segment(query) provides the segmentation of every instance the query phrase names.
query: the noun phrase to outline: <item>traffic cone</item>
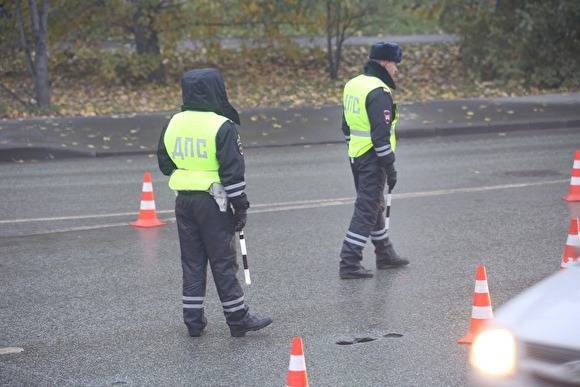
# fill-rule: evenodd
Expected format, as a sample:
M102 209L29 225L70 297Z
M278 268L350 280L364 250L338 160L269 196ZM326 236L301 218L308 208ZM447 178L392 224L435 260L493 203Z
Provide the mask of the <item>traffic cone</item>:
M476 335L481 329L484 324L493 318L493 314L488 286L485 266L479 264L476 271L475 291L474 289L472 312L470 323L470 328L467 334L457 341L462 344L471 344Z
M289 364L287 384L288 387L308 387L308 378L306 370L305 358L304 356L302 338L300 337L293 337Z
M575 158L571 172L571 179L570 184L569 191L567 195L563 197L564 200L569 202L574 201L580 201L580 150L576 150L575 154Z
M152 180L150 172L145 172L144 175L139 214L138 219L135 221L129 224L136 227L150 228L164 225L165 223L161 221L157 218L152 184Z
M561 262L561 270L566 268L569 264L575 261L580 261L580 218L574 218L570 220L569 232L566 243L562 257Z

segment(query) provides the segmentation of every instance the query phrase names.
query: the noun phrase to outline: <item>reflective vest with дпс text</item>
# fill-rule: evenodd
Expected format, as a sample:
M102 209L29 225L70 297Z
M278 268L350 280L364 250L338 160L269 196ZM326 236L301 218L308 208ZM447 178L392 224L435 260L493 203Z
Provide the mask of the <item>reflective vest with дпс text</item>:
M177 167L169 179L169 186L172 190L181 191L207 191L213 183L221 183L219 175L219 164L216 153L216 134L220 128L228 119L212 112L190 111L183 111L173 116L169 123L163 139L168 155Z
M370 92L380 87L390 94L392 94L388 86L377 77L362 74L356 77L347 82L344 88L343 97L343 106L345 119L350 129L350 138L348 151L349 157L357 157L362 155L373 147L371 136L371 127L366 108L366 98ZM396 148L396 127L398 120L398 114L391 123L390 140L391 149L394 152Z

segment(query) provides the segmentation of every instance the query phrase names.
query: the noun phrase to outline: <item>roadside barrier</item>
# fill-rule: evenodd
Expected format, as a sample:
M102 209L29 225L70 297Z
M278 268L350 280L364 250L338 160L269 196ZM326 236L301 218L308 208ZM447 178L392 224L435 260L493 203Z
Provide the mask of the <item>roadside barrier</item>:
M145 172L144 174L141 198L139 215L137 220L129 224L132 226L146 228L156 227L164 225L166 223L161 221L157 218L152 182L151 172Z
M287 386L290 387L308 387L308 379L303 348L302 337L293 337L288 371Z
M487 280L486 269L484 265L477 265L476 274L475 288L473 296L473 300L472 313L470 321L470 327L468 333L458 340L458 343L463 344L471 344L473 340L484 324L493 318L493 313Z
M576 150L573 165L571 172L571 179L570 184L569 191L567 195L562 198L566 201L571 202L580 201L580 150Z
M570 219L570 222L568 235L565 247L562 256L560 269L562 270L566 268L569 264L576 261L580 261L580 219L578 217Z

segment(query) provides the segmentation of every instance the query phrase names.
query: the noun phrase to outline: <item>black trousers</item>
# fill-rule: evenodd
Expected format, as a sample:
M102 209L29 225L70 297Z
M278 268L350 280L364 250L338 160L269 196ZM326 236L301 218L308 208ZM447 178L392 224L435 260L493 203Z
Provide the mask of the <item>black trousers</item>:
M374 245L377 260L388 259L388 255L393 251L385 223L385 217L384 213L385 207L384 194L386 182L386 171L379 165L375 151L372 149L361 156L351 159L351 166L357 195L350 224L344 240L340 254L340 271L345 272L358 268L363 257L362 253L366 242L370 239Z
M210 194L206 192L180 192L176 198L175 209L181 252L181 258L183 273L183 314L184 322L190 330L198 330L205 326L204 307L204 301L206 293L206 275L208 262L211 269L218 294L222 304L227 323L233 326L245 317L248 311L244 298L244 293L236 275L238 270L235 247L233 217L231 210L227 212L220 212L219 208Z

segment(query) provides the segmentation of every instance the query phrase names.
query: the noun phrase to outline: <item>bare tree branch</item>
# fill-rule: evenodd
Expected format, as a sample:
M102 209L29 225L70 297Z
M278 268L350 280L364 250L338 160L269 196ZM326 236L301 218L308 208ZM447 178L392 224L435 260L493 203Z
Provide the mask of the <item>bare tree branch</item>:
M33 78L35 77L35 73L33 63L32 56L29 44L27 41L24 29L24 23L22 14L21 9L21 5L20 0L16 0L16 14L18 23L18 27L20 38L21 47L24 51L26 59L27 66L30 73Z
M21 104L26 108L30 107L30 104L23 100L15 93L9 88L3 84L1 82L0 84L0 88L3 90L15 100Z

